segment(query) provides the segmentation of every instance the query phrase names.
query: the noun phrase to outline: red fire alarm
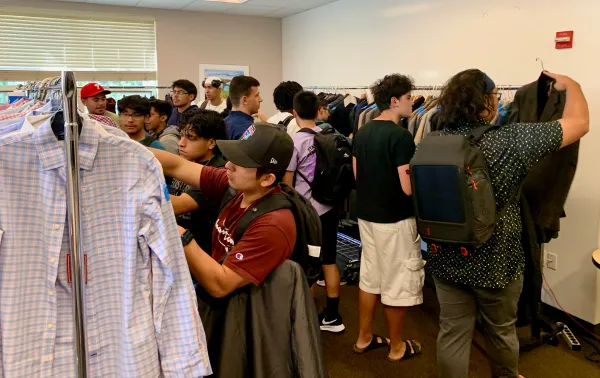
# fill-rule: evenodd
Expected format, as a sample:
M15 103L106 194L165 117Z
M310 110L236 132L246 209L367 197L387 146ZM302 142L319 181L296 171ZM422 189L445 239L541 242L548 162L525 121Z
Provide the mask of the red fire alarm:
M573 36L574 32L572 31L561 31L563 32L558 32L557 31L555 40L556 44L556 49L563 49L572 48L573 46Z

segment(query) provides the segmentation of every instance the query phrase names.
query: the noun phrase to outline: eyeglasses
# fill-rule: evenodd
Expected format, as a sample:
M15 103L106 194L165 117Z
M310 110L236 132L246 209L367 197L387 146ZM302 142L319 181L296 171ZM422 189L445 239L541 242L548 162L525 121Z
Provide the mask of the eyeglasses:
M189 94L188 92L184 91L170 91L170 94L171 96L176 95L185 95Z
M502 97L502 93L498 92L496 93L491 93L491 95L496 95L499 102L500 100L501 102Z
M119 116L125 118L125 119L130 118L130 117L135 119L139 119L144 117L144 115L140 113L119 113Z

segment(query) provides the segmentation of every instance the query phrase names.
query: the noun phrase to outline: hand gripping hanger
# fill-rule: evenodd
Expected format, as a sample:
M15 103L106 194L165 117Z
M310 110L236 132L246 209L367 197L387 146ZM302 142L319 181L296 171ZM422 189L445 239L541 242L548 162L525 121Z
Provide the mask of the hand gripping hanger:
M65 145L67 174L68 214L69 237L71 252L71 272L72 292L74 335L75 377L80 378L87 378L87 354L85 318L85 275L84 258L81 240L80 205L80 192L79 177L80 172L79 155L79 127L77 105L77 88L74 73L70 71L62 71L62 84L65 136Z

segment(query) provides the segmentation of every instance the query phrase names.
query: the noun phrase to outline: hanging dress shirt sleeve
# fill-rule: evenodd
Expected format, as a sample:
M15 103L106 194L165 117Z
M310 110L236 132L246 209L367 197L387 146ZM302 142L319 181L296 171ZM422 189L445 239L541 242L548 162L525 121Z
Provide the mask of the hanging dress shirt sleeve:
M157 160L153 157L148 166L144 187L150 192L145 194L148 199L145 205L140 230L140 249L150 249L152 260L152 296L154 323L162 369L165 377L204 377L212 374L206 344L205 334L197 309L197 301L186 260L172 207L163 175Z

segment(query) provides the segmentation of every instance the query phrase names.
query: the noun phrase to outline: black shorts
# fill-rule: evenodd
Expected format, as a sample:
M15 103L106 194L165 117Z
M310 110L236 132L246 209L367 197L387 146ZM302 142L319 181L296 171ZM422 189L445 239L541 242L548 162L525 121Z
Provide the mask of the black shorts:
M321 260L323 265L331 265L336 264L337 254L337 247L338 217L338 210L335 208L320 216L322 228L322 237Z

